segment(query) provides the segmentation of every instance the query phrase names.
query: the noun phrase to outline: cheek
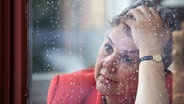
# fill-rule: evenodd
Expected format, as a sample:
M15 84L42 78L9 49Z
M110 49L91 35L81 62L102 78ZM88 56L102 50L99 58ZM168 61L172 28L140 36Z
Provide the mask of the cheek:
M102 59L101 55L98 55L96 61L95 68L94 72L95 78L97 77L102 66L103 61L103 57Z
M123 69L118 71L118 77L119 75L118 79L119 79L121 83L127 83L125 84L132 83L137 83L138 81L138 70L134 69L125 68Z
M107 56L105 55L102 47L104 45L102 45L98 53L95 65L95 69L99 70L97 69L101 67L105 57Z

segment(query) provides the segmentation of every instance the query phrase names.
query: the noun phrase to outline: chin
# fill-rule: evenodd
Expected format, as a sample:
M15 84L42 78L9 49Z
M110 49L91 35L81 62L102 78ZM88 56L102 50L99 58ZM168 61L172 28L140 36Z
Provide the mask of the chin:
M111 95L117 95L118 90L117 92L117 90L114 90L118 88L110 87L109 86L104 84L99 81L100 82L97 81L96 85L96 89L103 95L108 95L106 96Z
M107 88L103 88L105 87L101 84L99 83L96 84L96 88L102 95L106 95L108 93L106 89Z

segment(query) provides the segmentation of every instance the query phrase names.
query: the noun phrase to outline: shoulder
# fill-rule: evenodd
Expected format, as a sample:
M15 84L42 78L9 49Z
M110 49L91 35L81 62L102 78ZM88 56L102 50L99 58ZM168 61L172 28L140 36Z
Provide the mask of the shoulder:
M81 101L81 103L85 96L87 96L93 88L95 88L94 71L93 69L85 69L80 71L68 74L62 74L54 76L50 84L49 90L48 92L47 103L51 104L52 101L52 104L59 101L61 102L66 101L66 103L72 103L69 101L76 101L74 100ZM79 98L73 97L74 96L79 96Z
M85 84L83 83L88 84L90 84L94 82L94 73L93 69L86 69L84 70L83 70L75 72L68 74L63 74L57 75L52 79L54 80L56 79L57 80L59 84L69 85L69 86L66 87L71 87L72 84L74 86L75 84L79 85L77 84Z

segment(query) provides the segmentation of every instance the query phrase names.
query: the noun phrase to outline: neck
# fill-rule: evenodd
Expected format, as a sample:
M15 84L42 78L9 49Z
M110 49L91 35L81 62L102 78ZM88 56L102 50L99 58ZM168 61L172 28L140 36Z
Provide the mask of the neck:
M135 96L128 97L118 96L119 97L115 96L106 96L106 100L107 104L133 104L135 101Z

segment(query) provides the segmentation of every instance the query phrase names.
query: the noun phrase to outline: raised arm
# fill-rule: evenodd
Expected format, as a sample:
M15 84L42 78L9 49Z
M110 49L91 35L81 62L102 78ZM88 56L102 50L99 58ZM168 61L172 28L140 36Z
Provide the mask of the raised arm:
M146 57L144 56L156 55L163 56L163 48L168 40L169 36L166 32L163 25L162 21L158 13L154 7L149 8L145 5L141 5L134 9L132 9L126 14L128 15L132 15L134 18L130 20L125 21L127 25L131 28L131 30L135 45L136 45L139 50L139 58ZM145 60L141 62L140 61L139 70L139 77L137 94L136 99L136 104L168 104L169 102L168 94L167 94L165 78L164 65L162 61L160 62L156 62L152 60Z

